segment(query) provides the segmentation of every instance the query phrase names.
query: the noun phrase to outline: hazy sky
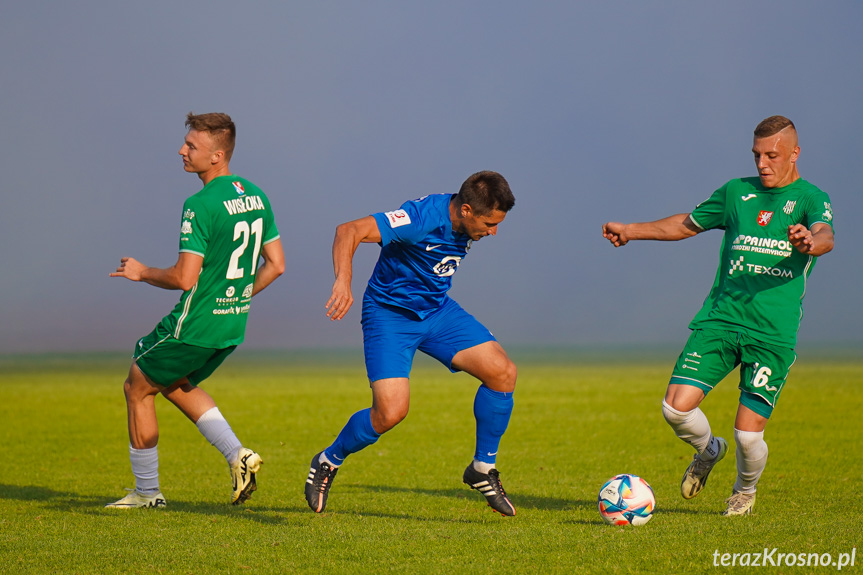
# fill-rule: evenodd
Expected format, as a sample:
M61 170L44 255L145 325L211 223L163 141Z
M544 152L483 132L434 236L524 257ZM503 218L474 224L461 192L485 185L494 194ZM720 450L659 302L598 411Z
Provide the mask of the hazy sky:
M454 278L453 296L508 345L601 345L657 343L680 345L714 278L722 232L712 231L680 243L637 243L615 250L599 234L602 222L648 220L690 210L730 178L756 175L750 150L753 126L767 115L783 114L796 121L801 139L800 175L830 193L836 217L837 248L817 262L806 299L800 345L844 342L863 346L863 259L851 227L863 208L859 179L852 171L860 162L863 3L855 1L601 2L195 2L7 2L0 18L0 159L2 163L0 353L78 350L128 350L174 306L180 294L107 276L125 254L161 268L176 262L182 200L200 189L199 179L184 172L178 155L186 112L227 111L239 126L232 170L262 186L271 200L286 249L288 273L254 300L246 346L268 348L360 345L359 306L340 322L326 320L323 307L332 286L331 242L336 225L430 193L455 192L466 177L479 169L498 170L508 179L518 201L497 234L476 244ZM355 260L354 295L359 300L379 249L365 244Z

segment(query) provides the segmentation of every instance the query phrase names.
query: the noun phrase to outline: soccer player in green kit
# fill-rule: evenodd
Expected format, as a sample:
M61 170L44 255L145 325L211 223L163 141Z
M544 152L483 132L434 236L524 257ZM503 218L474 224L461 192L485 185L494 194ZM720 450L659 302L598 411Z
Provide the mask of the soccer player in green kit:
M237 131L229 115L219 113L195 115L190 113L186 121L188 132L180 151L186 171L198 175L205 187L187 199L183 207L178 260L172 267L161 269L146 266L126 256L111 277L121 277L183 292L174 310L162 319L152 332L137 342L124 388L127 406L131 464L137 488L107 508L165 507L166 503L159 487L155 398L159 393L180 409L227 459L233 482L232 504L242 504L256 488L255 476L263 460L256 452L242 446L210 395L198 387L243 340L251 299L285 271L283 250L268 198L256 185L231 173L229 166Z
M617 248L633 240L681 240L710 229L724 229L724 238L717 276L704 305L689 325L692 332L675 365L663 403L663 415L678 437L697 450L681 482L682 497L691 499L701 491L712 468L725 456L728 446L726 439L712 435L708 420L699 407L706 394L732 370L740 364L740 400L734 425L738 476L723 516L750 514L755 501L756 485L765 467L768 449L762 435L796 357L795 350L807 280L818 257L831 251L834 245L833 216L829 195L801 178L796 167L800 151L795 125L784 116L771 116L756 126L752 150L759 177L730 180L690 214L679 214L652 222L624 224L612 221L603 225L603 236Z

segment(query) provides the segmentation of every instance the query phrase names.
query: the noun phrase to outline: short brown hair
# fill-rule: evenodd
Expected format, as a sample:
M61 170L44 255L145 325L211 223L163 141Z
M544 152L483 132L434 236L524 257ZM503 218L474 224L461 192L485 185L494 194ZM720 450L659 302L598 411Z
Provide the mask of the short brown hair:
M762 120L755 129L754 132L755 137L760 138L769 137L774 135L786 128L789 127L796 131L796 128L791 120L786 117L779 115L774 115Z
M515 199L507 181L501 174L491 171L480 171L470 176L462 185L458 193L457 198L459 205L468 204L476 214L481 215L487 214L495 210L507 212L514 206Z
M228 160L230 160L234 149L236 137L236 130L235 125L229 115L222 113L214 113L196 114L189 112L185 121L185 125L188 129L198 131L207 132L215 142L225 153Z

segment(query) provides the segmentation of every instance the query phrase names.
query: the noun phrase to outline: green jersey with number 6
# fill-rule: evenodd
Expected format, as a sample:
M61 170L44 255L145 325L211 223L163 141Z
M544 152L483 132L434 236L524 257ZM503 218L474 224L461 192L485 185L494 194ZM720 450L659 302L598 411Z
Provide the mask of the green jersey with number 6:
M799 223L811 229L814 224L822 223L833 227L833 215L829 195L801 178L782 188L763 188L758 177L732 180L714 192L710 198L698 205L689 217L702 230L722 228L725 232L717 275L711 290L702 307L690 324L691 329L711 328L743 332L760 341L793 348L796 344L807 280L813 269L816 258L799 252L787 239L788 226Z
M184 292L174 310L160 322L178 340L191 345L214 348L224 348L242 343L251 300L255 276L263 246L280 238L268 198L257 186L247 180L232 175L215 178L184 203L178 251L203 256L203 262L198 281L190 290Z

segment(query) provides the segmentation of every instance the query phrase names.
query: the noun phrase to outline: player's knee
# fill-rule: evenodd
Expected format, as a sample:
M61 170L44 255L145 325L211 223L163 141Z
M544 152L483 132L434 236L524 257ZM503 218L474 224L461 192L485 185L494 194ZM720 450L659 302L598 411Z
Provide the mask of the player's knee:
M691 412L691 410L685 411L675 409L667 400L663 400L662 405L662 412L664 417L668 424L673 426L684 421Z
M514 390L516 385L517 377L517 367L514 362L513 362L507 358L505 364L503 368L502 375L504 381L510 392Z
M124 395L128 403L131 399L133 394L133 388L131 380L127 378L124 383L123 387Z
M398 406L390 406L373 408L370 415L373 427L377 433L385 433L403 421L408 414L408 405Z
M510 393L515 390L517 378L517 366L508 357L504 356L495 364L491 377L482 381L486 386L495 391Z

